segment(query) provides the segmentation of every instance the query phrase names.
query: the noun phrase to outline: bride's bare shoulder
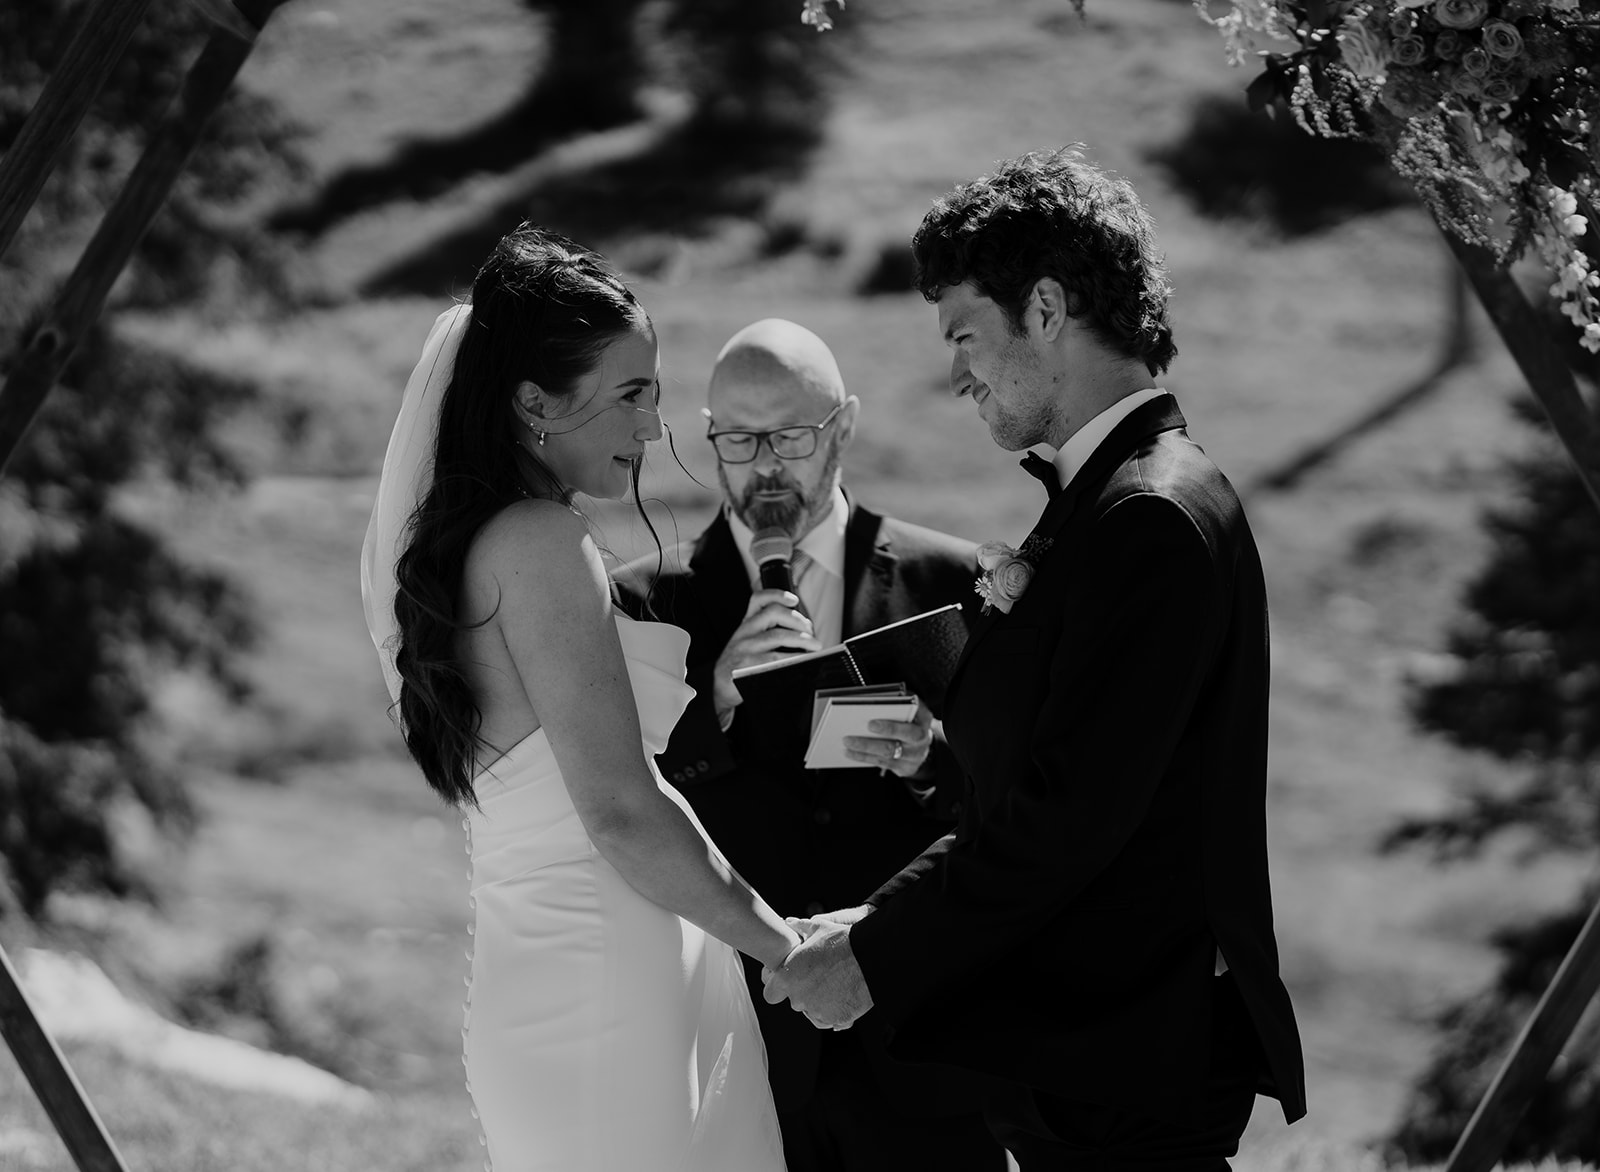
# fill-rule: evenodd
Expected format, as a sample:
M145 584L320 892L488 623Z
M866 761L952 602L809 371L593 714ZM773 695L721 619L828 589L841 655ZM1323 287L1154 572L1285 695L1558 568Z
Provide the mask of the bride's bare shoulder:
M466 572L469 586L475 582L494 582L503 590L517 586L571 585L592 580L601 563L584 518L556 500L527 499L507 505L485 523L473 540L466 559Z

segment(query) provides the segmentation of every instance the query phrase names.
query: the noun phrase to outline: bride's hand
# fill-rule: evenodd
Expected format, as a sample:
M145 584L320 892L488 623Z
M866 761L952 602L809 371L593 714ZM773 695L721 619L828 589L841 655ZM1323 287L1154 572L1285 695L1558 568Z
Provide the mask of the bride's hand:
M803 937L808 937L824 924L852 925L863 919L874 910L871 905L864 904L853 907L819 913L805 920L789 917L785 922L802 933ZM808 925L808 929L801 929L802 924Z
M762 961L762 979L764 984L771 979L773 975L785 965L792 954L804 941L804 937L795 929L795 921L787 919L783 943L779 946L782 950L781 957L775 950L772 956L755 958Z

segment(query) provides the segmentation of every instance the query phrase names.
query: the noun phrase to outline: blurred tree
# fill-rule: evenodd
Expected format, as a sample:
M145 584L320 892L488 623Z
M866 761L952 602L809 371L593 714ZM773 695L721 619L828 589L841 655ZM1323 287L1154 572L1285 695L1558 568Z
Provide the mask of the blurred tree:
M141 475L159 476L185 486L238 484L244 473L213 434L217 419L252 395L246 380L207 373L121 336L104 319L83 342L0 481L0 857L11 903L36 914L54 889L88 886L125 894L140 885L116 851L115 819L130 801L148 810L161 825L182 830L192 813L181 782L152 757L147 736L151 686L160 671L199 670L236 696L244 689L232 659L255 630L243 595L217 573L184 565L152 531L118 511L118 489ZM12 355L143 148L144 134L166 108L209 27L195 7L154 5L0 264L0 355ZM222 289L280 306L289 294L280 255L272 241L228 215L228 206L270 175L296 168L292 129L264 100L236 91L210 123L206 137L112 296L115 307L160 308L204 299L213 313L229 302ZM0 10L0 151L8 149L86 6L61 0L13 0Z
M1533 451L1512 463L1518 498L1484 520L1493 541L1489 561L1465 593L1464 610L1447 637L1454 667L1413 685L1412 707L1418 722L1460 744L1524 766L1503 786L1466 793L1456 808L1441 816L1405 821L1388 836L1385 846L1424 845L1449 858L1469 854L1502 832L1518 827L1546 844L1594 852L1600 845L1600 605L1600 516L1537 406L1524 399L1515 410L1540 436ZM1441 1015L1442 1045L1412 1091L1411 1104L1389 1144L1414 1163L1444 1160L1575 938L1600 888L1575 899L1571 908L1495 937L1503 965L1493 986ZM1600 1006L1596 1003L1510 1140L1506 1159L1563 1158L1600 1162Z

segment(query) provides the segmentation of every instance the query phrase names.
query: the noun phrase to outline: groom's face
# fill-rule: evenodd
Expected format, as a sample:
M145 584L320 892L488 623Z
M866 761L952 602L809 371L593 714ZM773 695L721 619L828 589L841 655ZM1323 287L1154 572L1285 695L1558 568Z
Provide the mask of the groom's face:
M939 327L952 355L950 386L957 396L971 397L997 446L1013 452L1047 440L1054 406L1049 378L1041 361L1037 340L1030 337L1025 327L1018 333L1001 306L978 290L972 282L946 287L937 300Z

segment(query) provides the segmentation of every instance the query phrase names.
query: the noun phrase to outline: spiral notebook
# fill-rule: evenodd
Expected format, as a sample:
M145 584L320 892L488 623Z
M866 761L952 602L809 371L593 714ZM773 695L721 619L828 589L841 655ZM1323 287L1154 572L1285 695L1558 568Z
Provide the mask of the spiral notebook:
M816 703L834 690L874 688L925 701L937 716L968 634L961 607L954 603L852 636L835 646L733 671L733 680L742 697L741 718L754 717L769 743L809 752L822 713ZM840 705L836 721L879 719ZM844 764L860 768L861 763L845 759Z

